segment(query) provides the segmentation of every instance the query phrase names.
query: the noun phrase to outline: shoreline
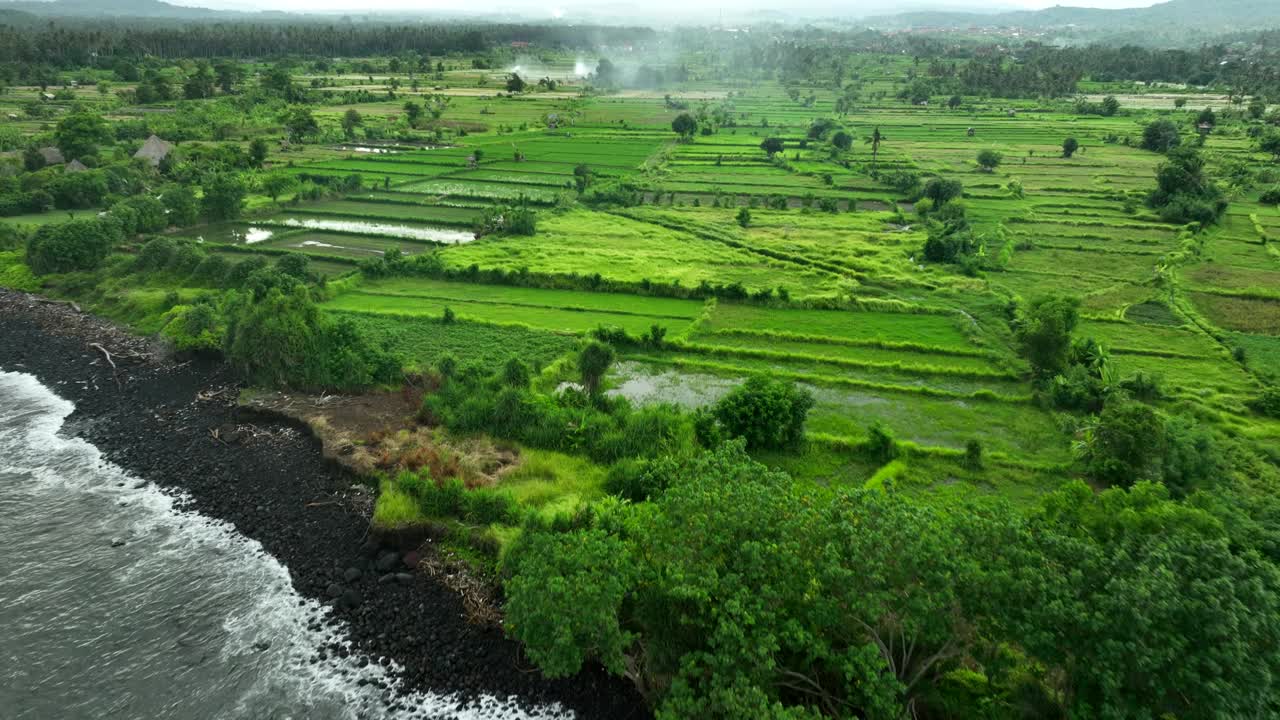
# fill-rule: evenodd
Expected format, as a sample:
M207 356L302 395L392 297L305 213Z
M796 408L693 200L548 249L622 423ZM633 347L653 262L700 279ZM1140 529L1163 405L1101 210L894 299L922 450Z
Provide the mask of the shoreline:
M329 624L344 623L353 647L374 663L385 657L402 666L401 689L458 694L458 707L478 707L483 695L511 700L525 709L558 703L581 718L645 718L651 715L630 684L594 666L569 679L546 680L521 657L519 646L495 629L466 623L463 599L440 581L417 571L368 537L372 492L347 470L322 455L321 444L303 424L235 404L239 385L223 363L201 358L178 363L161 355L149 340L132 335L111 322L29 293L0 291L0 369L29 374L76 406L63 431L94 444L106 459L159 488L187 493L193 510L234 525L238 532L255 540L288 568L293 586L303 596L334 603ZM317 649L318 654L346 652L335 645ZM90 343L99 343L116 365L114 372L105 354Z

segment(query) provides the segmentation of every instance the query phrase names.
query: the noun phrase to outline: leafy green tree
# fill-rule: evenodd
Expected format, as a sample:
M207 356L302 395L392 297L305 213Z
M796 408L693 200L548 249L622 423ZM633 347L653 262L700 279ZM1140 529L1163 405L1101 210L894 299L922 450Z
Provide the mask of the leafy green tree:
M580 351L577 361L577 366L584 386L588 393L593 394L598 392L604 375L615 359L615 351L610 345L597 341L591 341Z
M1144 129L1141 147L1151 151L1165 153L1181 144L1181 139L1177 125L1167 118L1160 118L1149 123Z
M934 203L935 209L963 195L963 186L960 181L942 178L932 178L925 184L923 195Z
M216 75L216 80L219 87L224 94L229 94L233 92L235 84L239 82L243 78L243 73L239 65L233 61L221 61L214 66L214 71Z
M1258 149L1262 152L1271 155L1273 161L1280 162L1280 130L1271 129L1266 132L1259 138L1258 145Z
M218 171L207 176L202 185L203 190L202 209L205 216L214 221L235 219L240 217L248 191L248 186L245 180L240 174L230 171Z
M852 145L853 137L847 131L839 130L831 136L831 142L832 146L842 151L848 151Z
M963 98L959 95L954 95L950 97L947 104L950 109L954 110L959 108L963 103Z
M750 210L746 207L742 207L737 211L736 220L740 227L745 228L749 227L751 220L751 215Z
M1164 423L1154 409L1142 403L1131 401L1113 401L1108 403L1094 425L1086 428L1080 451L1088 474L1094 481L1108 485L1126 486L1158 476L1165 442L1165 430Z
M784 143L782 139L775 137L771 137L763 140L760 144L761 149L765 151L769 157L772 157L784 149Z
M166 210L169 224L178 227L184 227L193 225L198 221L200 210L200 204L193 191L188 187L176 184L166 186L161 190L160 199Z
M260 181L260 185L263 192L271 198L273 202L278 200L280 196L292 191L298 187L298 182L296 177L290 174L283 172L272 172L262 177Z
M1000 165L1003 159L1002 154L994 150L988 149L980 150L977 156L977 162L980 168L987 172L992 172Z
M26 247L26 259L35 274L61 273L82 270L93 270L100 266L116 243L121 239L119 227L115 222L104 219L74 220L63 223L40 226L29 238Z
M76 173L63 173L55 177L47 184L45 189L54 198L54 206L62 209L98 207L104 202L109 192L108 178L102 171L89 170Z
M59 121L54 133L55 143L68 160L97 154L97 145L109 143L113 138L110 128L100 116L89 112L77 112L68 115Z
M671 126L673 131L679 135L682 139L687 139L693 136L699 127L697 121L690 113L682 112L673 119Z
M111 208L112 214L116 214L121 207L126 207L132 210L134 214L134 223L133 231L137 233L149 233L163 231L169 224L169 220L165 206L161 201L149 195L139 195L122 201Z
M185 80L183 88L185 99L193 100L213 97L215 89L215 76L211 67L205 62L200 62L195 72Z
M25 148L23 152L23 168L28 172L35 172L42 169L46 166L46 161L44 155L40 152L40 148L33 144Z
M295 142L303 142L307 138L313 136L319 132L319 126L310 109L304 106L294 106L287 111L283 119L283 124L291 140Z
M507 599L505 628L508 634L522 642L528 655L549 678L564 677L576 674L586 661L595 660L617 676L627 673L627 655L636 635L621 626L622 605L636 582L636 570L626 543L599 530L582 530L570 533L527 533L509 555L511 578L504 586Z
M407 121L411 127L416 127L422 117L423 109L420 104L412 101L407 101L403 107Z
M1073 137L1069 137L1064 140L1062 145L1064 158L1071 158L1079 147L1078 141Z
M506 83L506 88L509 92L516 93L520 93L525 90L527 83L516 73L511 73Z
M1260 708L1273 708L1280 670L1280 573L1251 547L1232 544L1221 522L1203 510L1169 500L1163 486L1141 482L1131 490L1114 489L1098 494L1076 480L1049 497L1029 524L1026 543L1007 543L1005 554L1016 591L1002 607L1012 634L1035 661L1046 664L1057 695L1070 717L1127 718L1207 718L1256 716Z
M261 168L266 160L269 152L269 146L266 140L262 138L256 138L250 143L249 150L249 159L252 166L256 168Z
M350 108L345 111L342 120L342 126L345 137L349 140L355 139L355 129L363 124L363 118L355 108Z
M743 437L750 449L774 449L795 446L803 437L805 420L815 401L809 392L798 387L793 382L756 374L715 404L713 413L728 437Z
M289 276L262 266L252 273L247 284L252 290L233 294L228 303L223 352L231 366L248 382L271 387L295 387L305 389L363 387L395 380L400 374L398 359L370 345L350 322L335 322L319 312L305 287Z
M298 252L289 252L278 257L275 263L275 270L301 281L306 281L310 276L310 258L305 254Z
M1116 115L1120 108L1120 102L1113 96L1106 96L1101 103L1101 114L1108 117Z
M1024 355L1038 376L1048 379L1064 370L1070 357L1072 333L1078 323L1080 302L1078 298L1063 296L1042 296L1031 301L1016 323L1015 334Z

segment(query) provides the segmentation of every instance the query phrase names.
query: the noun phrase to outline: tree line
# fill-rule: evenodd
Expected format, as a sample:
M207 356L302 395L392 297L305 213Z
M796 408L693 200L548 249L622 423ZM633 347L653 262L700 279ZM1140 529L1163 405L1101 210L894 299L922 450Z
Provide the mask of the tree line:
M528 42L544 48L579 48L648 41L655 31L640 27L564 26L521 24L469 24L401 25L381 23L350 25L292 22L285 24L249 23L197 23L182 25L146 25L96 22L91 25L59 21L37 29L0 25L0 62L46 63L62 68L100 65L117 57L140 58L151 56L166 58L346 57L394 54L416 51L440 55L450 53L478 53L513 42Z

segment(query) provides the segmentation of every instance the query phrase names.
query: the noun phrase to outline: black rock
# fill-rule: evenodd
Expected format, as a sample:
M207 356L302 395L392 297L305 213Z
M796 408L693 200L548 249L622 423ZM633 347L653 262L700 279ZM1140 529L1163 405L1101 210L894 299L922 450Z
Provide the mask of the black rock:
M359 592L353 589L348 589L340 595L340 603L346 607L351 608L357 608L363 601L363 597Z
M399 582L403 584L411 584L415 577L411 574L402 572L402 573L395 573L395 579Z
M348 567L343 574L343 578L345 582L350 583L360 579L362 573L360 569L353 567Z
M326 589L326 594L332 598L337 598L343 595L344 590L342 586L337 583L330 583Z
M392 551L388 551L380 554L374 567L380 572L388 572L394 569L400 561L400 557L399 553Z

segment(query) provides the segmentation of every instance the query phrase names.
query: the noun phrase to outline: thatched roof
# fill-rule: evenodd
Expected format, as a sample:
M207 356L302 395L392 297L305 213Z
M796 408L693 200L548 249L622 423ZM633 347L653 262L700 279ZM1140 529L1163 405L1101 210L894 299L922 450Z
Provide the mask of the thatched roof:
M142 158L148 160L152 166L158 166L161 161L171 152L174 146L170 143L161 139L155 135L151 135L134 155L135 158Z
M89 168L82 163L77 158L65 166L65 172L83 172L88 170Z
M66 162L62 153L57 147L51 146L47 146L38 150L47 165L62 164Z

